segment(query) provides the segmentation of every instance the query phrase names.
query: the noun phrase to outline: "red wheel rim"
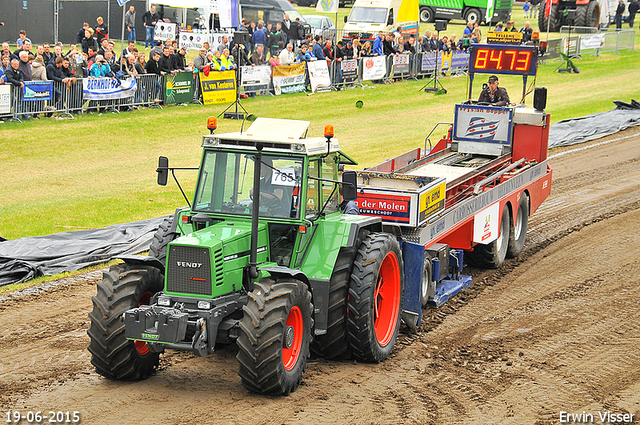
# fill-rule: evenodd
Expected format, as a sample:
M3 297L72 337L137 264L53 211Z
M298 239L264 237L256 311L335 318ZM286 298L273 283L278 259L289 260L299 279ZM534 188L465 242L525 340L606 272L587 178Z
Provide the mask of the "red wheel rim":
M378 343L384 347L390 342L394 335L399 313L400 289L400 277L398 260L394 252L390 252L385 256L378 273L378 277L374 297L374 327Z
M296 365L301 352L304 328L303 317L300 309L298 306L294 306L290 311L286 322L282 347L282 359L285 370L291 370Z
M141 341L135 340L134 343L136 349L139 354L143 356L149 353L149 349L145 341ZM148 305L154 293L149 292L145 292L141 297L138 306L144 305Z

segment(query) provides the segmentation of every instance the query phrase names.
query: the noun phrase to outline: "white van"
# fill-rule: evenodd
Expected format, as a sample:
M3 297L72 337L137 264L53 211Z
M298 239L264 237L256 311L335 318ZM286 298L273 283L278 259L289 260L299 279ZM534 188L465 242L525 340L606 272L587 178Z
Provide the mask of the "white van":
M379 31L388 32L398 31L403 35L418 34L419 30L418 16L419 12L419 6L417 1L413 0L356 0L348 17L345 17L345 24L343 30L343 39L348 40L358 36L362 41L375 39Z

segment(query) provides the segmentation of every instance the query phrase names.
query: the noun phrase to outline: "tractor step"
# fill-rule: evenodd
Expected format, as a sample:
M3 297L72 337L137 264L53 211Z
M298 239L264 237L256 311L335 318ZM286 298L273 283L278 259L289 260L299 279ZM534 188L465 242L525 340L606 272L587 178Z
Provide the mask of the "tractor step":
M461 291L471 286L472 282L471 276L461 275L458 280L442 280L436 285L434 297L428 301L434 302L439 307Z

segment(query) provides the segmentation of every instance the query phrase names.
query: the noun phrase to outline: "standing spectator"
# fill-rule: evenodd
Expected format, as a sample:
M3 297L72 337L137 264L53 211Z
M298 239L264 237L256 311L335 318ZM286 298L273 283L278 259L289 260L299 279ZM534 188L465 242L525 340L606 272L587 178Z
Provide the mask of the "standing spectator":
M95 31L98 43L101 43L102 39L108 39L108 28L102 17L99 16L97 19L97 23Z
M4 56L9 56L11 60L12 59L18 59L18 57L11 52L9 44L7 42L3 42L2 45L2 50L1 55Z
M43 57L38 54L31 65L32 69L32 81L47 81L47 77L46 66Z
M78 78L83 78L84 74L84 70L88 65L84 60L83 56L76 50L72 50L68 56L69 62L69 66L72 75Z
M224 49L220 57L220 61L223 68L224 69L228 70L232 70L236 68L235 64L232 58L231 57L229 49Z
M270 50L271 56L275 56L279 54L286 41L286 34L282 30L282 23L277 23L275 30L272 34L270 40Z
M21 51L19 55L19 67L24 77L24 81L32 81L32 68L29 62L29 54L25 51Z
M124 62L122 71L124 75L127 75L133 77L137 77L138 75L138 71L136 67L136 60L135 56L131 55L127 56Z
M4 73L4 70L0 68L0 85L6 84L6 77Z
M515 28L514 21L507 21L506 25L505 32L517 32L519 31Z
M288 13L285 13L283 21L281 23L281 28L285 36L285 42L287 42L290 38L290 33L291 27L292 21L291 23L290 17Z
M150 56L153 56L149 60L146 65L146 69L147 73L152 74L161 75L160 66L159 64L160 56L161 55L156 52L155 52Z
M252 66L261 65L263 65L265 62L264 46L261 44L257 44L256 47L255 51L251 56L250 61Z
M174 62L173 58L171 54L171 49L168 47L164 47L163 52L163 56L160 58L159 63L160 75L164 75L168 73L175 75L176 73L174 66Z
M184 48L185 47L181 47L178 52L174 54L175 63L175 67L179 70L184 70L186 67L186 52Z
M290 65L295 62L295 55L293 52L293 47L292 43L287 43L287 44L286 48L281 51L279 55L279 60L280 64L285 65Z
M248 65L249 63L249 59L244 45L236 43L233 48L231 52L231 54L235 59L238 66L244 65Z
M89 71L89 75L96 78L107 77L114 78L115 76L112 71L111 68L106 61L103 56L97 54L96 60L90 67Z
M146 68L145 55L144 53L140 53L136 59L135 65L138 75L146 74L147 72Z
M44 43L43 48L43 53L42 55L46 65L48 65L48 64L52 57L52 54L50 48L50 44L48 43Z
M103 55L108 50L108 46L109 40L105 38L103 38L99 44L98 54Z
M370 57L374 56L373 50L371 45L371 41L367 40L365 42L361 51L361 57Z
M622 16L625 11L625 7L624 2L623 0L619 0L617 8L615 14L615 18L614 18L616 26L616 30L621 30L622 24Z
M133 54L133 50L135 49L135 41L130 41L129 40L128 45L125 49L123 49L121 58L122 57L126 57L132 54Z
M299 34L300 30L301 26L300 28L299 18L296 18L296 20L290 23L290 29L288 35L288 40L290 40L294 46L294 48L297 44L297 40L301 39L300 38Z
M31 43L30 41L26 41L22 44L21 48L18 48L14 53L15 56L19 56L19 53L23 51L30 55L35 56L31 50Z
M264 23L261 19L258 23L257 28L254 32L252 38L252 45L253 43L255 49L257 49L257 45L261 45L263 46L267 45L267 41L266 36L264 29Z
M80 44L84 38L85 36L85 31L87 31L90 27L88 23L84 22L82 28L78 31L77 36L77 43Z
M207 63L206 52L207 54L206 48L205 50L204 47L199 50L199 54L193 59L194 67L197 71L197 72L201 72L206 65Z
M135 20L136 16L135 7L136 6L130 5L129 10L125 14L125 23L128 37L128 41L136 41L136 37Z
M633 28L635 16L638 11L640 7L639 3L635 0L631 0L631 1L628 6L629 15L628 19L629 27Z
M93 51L97 51L97 45L96 41L93 37L93 30L90 28L85 31L85 35L81 42L82 46L82 51L85 53L89 54L89 48L93 48Z
M317 59L320 60L324 60L326 59L324 53L323 54L323 49L321 45L321 37L318 35L316 35L314 41L312 52Z
M394 55L396 54L396 50L393 46L393 37L395 37L391 34L385 34L385 38L383 42L383 51L384 55ZM347 56L346 51L345 52L345 56Z
M406 42L404 44L404 51L407 52L414 54L416 53L415 48L415 38L414 36L410 36Z
M522 42L525 43L531 41L532 37L532 33L533 31L531 27L530 26L530 22L526 20L524 27L519 31L523 33L523 38Z
M25 30L20 30L19 33L19 37L16 41L17 46L19 49L22 48L24 42L27 41L31 44L31 40L25 35L27 35Z
M439 43L438 36L437 32L433 32L431 36L430 43L430 51L437 51L439 46Z
M524 4L523 3L524 19L529 18L529 14L531 7L531 2L530 4L529 0L526 0Z
M372 49L375 56L379 56L384 54L383 49L383 45L384 35L382 31L379 31L377 38L374 40Z
M473 32L474 26L472 22L467 22L466 26L463 32L463 36L465 35L469 35Z
M453 50L457 50L459 49L457 37L454 33L450 37L449 42L450 40L450 48L453 52Z
M63 65L64 59L60 58L56 58L55 63L50 63L47 67L46 73L49 80L60 83L70 83L70 78L65 77L62 69ZM61 97L61 93L58 89L54 87L54 103L57 105Z
M62 47L61 45L58 45L54 46L54 51L50 58L49 62L55 63L56 58L60 57L64 57L62 53Z
M5 74L7 70L8 69L12 66L10 65L11 57L8 55L2 55L2 58L0 68Z
M480 43L481 41L481 36L480 31L477 27L473 32L471 36L470 42L471 44L476 43Z
M7 83L13 84L15 86L20 88L24 87L24 75L20 69L19 66L20 61L17 59L11 59L10 66L5 73Z
M218 50L222 53L223 53L225 49L229 49L230 47L229 39L227 35L223 35L221 41L221 43L217 46L217 50Z
M155 31L155 25L158 20L158 16L156 12L156 6L151 4L150 10L146 12L143 16L143 20L145 28L145 49L153 46Z
M536 19L538 11L539 3L540 5L540 0L530 0L531 5L530 14L530 18Z
M93 49L95 48L90 46L88 49L86 60L88 64L88 66L89 68L96 59L97 53L98 52Z

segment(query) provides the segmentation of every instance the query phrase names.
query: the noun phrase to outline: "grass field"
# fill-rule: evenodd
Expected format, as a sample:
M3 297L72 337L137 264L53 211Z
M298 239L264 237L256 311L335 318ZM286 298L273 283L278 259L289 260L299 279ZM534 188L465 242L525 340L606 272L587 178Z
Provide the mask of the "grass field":
M9 239L87 228L93 228L168 214L185 203L174 183L162 188L155 184L158 155L168 156L172 166L197 166L201 153L201 137L206 131L206 117L220 114L227 105L204 106L189 105L135 111L130 113L81 116L74 120L55 121L50 119L32 120L23 124L7 123L0 125L0 236ZM332 124L345 152L360 162L360 166L369 166L424 144L424 138L437 122L452 122L454 103L465 100L468 82L467 77L446 77L441 80L449 93L437 96L420 90L426 81L401 82L391 85L368 84L367 88L311 95L301 94L243 99L243 105L255 116L311 120L310 136L321 135L324 124ZM640 54L631 51L576 60L582 73L569 75L555 73L559 63L553 62L539 67L536 85L548 87L547 111L551 113L552 122L611 109L613 100L640 98L640 80L637 75L640 63ZM507 88L512 100L518 100L522 91L522 79L501 77L501 86ZM182 184L190 197L196 176L193 171L178 172ZM241 125L238 121L220 120L218 132L238 131ZM477 97L480 87L486 76L478 76L473 96ZM354 107L357 100L365 102L362 110Z

